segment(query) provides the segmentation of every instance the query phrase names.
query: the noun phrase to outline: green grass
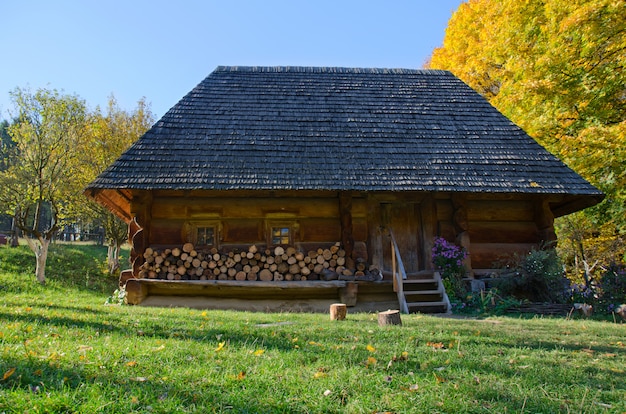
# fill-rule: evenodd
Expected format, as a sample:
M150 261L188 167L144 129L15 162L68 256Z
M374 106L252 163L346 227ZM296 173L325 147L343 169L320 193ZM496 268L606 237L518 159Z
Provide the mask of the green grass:
M459 319L403 314L401 327L379 328L374 314L349 314L346 321L332 321L324 314L280 314L152 308L104 305L107 295L100 264L92 256L99 249L81 246L56 246L65 259L50 262L48 286L38 286L15 251L0 248L0 412L161 413L181 412L290 413L367 413L382 412L407 413L626 413L626 324L590 320L502 317L478 319ZM90 283L64 269L73 267L90 275Z

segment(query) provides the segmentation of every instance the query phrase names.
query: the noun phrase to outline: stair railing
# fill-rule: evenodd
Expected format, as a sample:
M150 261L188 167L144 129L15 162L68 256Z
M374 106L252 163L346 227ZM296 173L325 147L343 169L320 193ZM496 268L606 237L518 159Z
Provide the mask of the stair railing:
M402 261L399 249L394 236L392 230L388 229L391 242L392 262L393 287L397 295L400 308L401 313L409 314L409 310L403 290L403 280L407 279L406 271Z

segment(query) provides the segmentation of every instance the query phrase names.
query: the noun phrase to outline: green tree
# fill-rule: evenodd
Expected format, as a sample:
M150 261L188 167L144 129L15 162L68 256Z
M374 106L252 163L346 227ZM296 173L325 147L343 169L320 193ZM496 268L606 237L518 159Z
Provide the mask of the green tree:
M130 112L120 108L115 97L111 95L105 114L98 107L89 117L86 127L86 138L82 143L83 149L80 153L79 160L81 167L79 178L83 188L113 162L117 158L152 125L154 119L149 107L144 98L138 101L136 108ZM75 209L74 213L77 218L82 217L103 227L108 247L108 267L111 274L119 268L119 255L121 247L127 239L127 225L121 220L101 205L91 201L87 202L81 200L73 204Z
M70 195L76 191L77 173L80 169L77 164L77 151L84 133L84 124L87 113L85 103L76 96L63 95L55 90L39 89L33 93L29 90L17 88L11 94L13 101L18 112L17 121L9 127L8 131L15 145L15 151L9 154L8 168L0 172L0 203L5 213L14 214L17 227L21 230L36 258L36 278L39 283L45 284L45 270L49 244L56 233L64 217Z

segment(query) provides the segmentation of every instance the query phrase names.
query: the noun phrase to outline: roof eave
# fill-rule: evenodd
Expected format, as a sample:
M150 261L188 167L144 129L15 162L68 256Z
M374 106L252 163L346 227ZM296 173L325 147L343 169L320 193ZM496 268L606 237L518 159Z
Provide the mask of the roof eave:
M606 195L599 193L601 194L583 195L568 195L560 202L552 204L551 208L555 217L559 217L567 215L598 204L603 201Z

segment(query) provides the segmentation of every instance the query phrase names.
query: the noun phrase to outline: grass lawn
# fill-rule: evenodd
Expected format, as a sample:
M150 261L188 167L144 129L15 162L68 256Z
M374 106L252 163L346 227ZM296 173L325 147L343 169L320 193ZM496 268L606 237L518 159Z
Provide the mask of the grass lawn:
M0 248L0 412L163 413L181 412L286 413L604 413L626 413L626 324L607 321L553 318L486 317L479 319L458 319L419 315L402 315L403 326L378 327L375 314L349 314L346 321L330 321L327 314L259 313L152 308L104 305L116 282L102 273L105 247L55 245L49 260L49 284L41 287L34 282L34 260L26 248Z

